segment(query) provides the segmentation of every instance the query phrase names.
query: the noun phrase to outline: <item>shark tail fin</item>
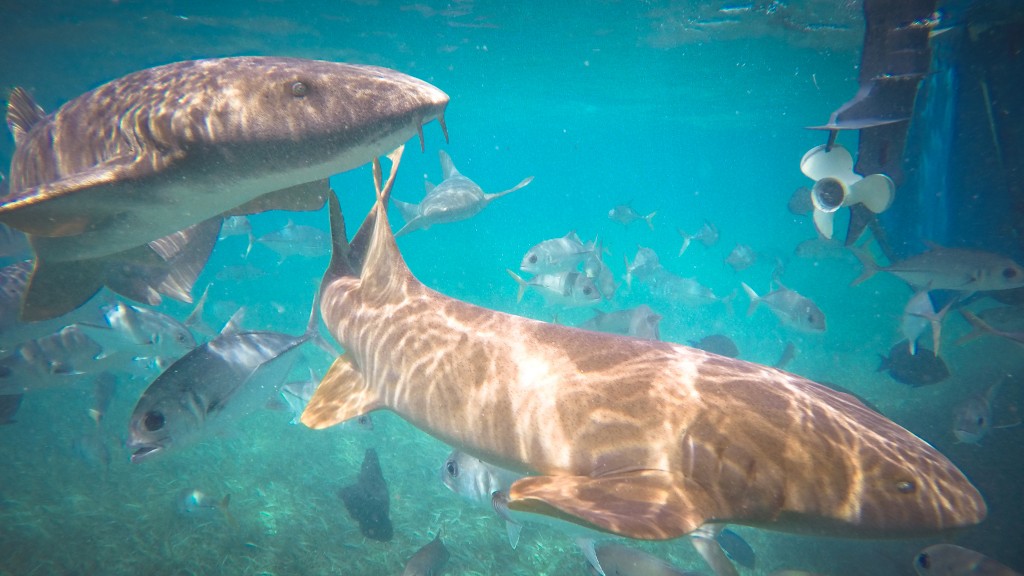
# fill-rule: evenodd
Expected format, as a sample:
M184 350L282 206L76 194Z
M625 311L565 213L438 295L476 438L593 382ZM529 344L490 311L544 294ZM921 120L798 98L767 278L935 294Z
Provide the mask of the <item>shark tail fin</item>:
M521 302L522 299L528 287L528 282L514 272L510 269L507 269L508 274L517 282L518 286L517 299L517 303Z

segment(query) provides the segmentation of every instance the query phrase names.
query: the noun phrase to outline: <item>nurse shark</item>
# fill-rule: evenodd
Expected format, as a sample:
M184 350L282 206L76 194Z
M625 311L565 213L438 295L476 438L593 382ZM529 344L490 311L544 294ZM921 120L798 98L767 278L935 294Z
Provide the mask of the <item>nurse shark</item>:
M134 72L77 97L48 116L23 89L12 91L6 119L16 142L6 196L0 199L0 221L29 234L36 261L22 310L22 320L48 319L81 305L104 284L106 271L120 268L120 262L156 263L160 260L148 243L218 215L278 209L315 209L322 208L328 176L360 166L422 132L422 125L437 117L442 124L448 96L430 84L389 69L301 59L273 57L239 57L178 62Z
M414 279L398 250L385 210L401 150L392 155L391 177L383 187L379 161L374 163L378 202L349 243L336 197L329 198L334 252L322 283L321 314L331 333L346 350L331 366L301 418L311 428L324 428L380 408L392 410L423 431L482 460L530 474L510 485L507 504L512 511L538 514L634 539L672 539L712 522L741 524L785 531L870 537L921 534L981 523L988 511L981 495L954 464L922 440L852 397L783 371L666 342L635 339L540 322L475 306L435 292Z

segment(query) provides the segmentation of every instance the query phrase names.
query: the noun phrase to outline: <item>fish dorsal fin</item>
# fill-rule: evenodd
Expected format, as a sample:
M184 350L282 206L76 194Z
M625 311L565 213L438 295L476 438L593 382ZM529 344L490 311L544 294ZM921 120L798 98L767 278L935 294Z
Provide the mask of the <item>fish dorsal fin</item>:
M245 315L246 310L245 307L239 307L232 315L222 329L220 335L224 335L236 333L241 330L241 325Z
M404 147L398 148L388 156L392 163L390 174L386 182L382 182L382 171L379 159L374 159L373 168L375 185L377 192L377 200L373 210L375 222L361 272L361 287L375 294L382 293L388 289L401 285L401 281L396 284L395 279L411 276L397 245L388 220L386 206L392 190Z
M19 144L32 127L46 116L45 112L23 88L16 87L11 91L8 102L7 123L16 144Z
M446 180L455 176L461 176L461 173L456 169L450 156L444 151L440 149L439 156L442 169L443 179Z

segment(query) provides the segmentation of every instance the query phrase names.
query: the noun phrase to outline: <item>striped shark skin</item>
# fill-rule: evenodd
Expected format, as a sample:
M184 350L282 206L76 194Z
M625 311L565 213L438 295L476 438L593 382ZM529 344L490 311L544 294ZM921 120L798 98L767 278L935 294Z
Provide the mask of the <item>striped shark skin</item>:
M529 474L511 485L508 495L508 509L545 516L633 539L672 539L712 522L741 524L783 531L869 537L917 535L978 524L988 512L982 496L953 463L922 440L852 397L783 371L666 342L642 340L545 323L479 307L442 295L418 282L402 260L384 209L401 154L392 154L391 177L382 188L380 164L376 162L377 204L349 243L336 198L329 198L334 255L322 282L321 314L329 331L345 350L335 361L300 418L310 428L323 428L375 410L390 409L424 432L487 462Z
M386 68L282 57L237 57L178 62L134 72L76 97L49 115L23 90L15 87L9 99L6 118L17 145L10 165L9 193L0 200L0 222L27 233L37 259L22 310L22 320L48 319L81 305L105 283L105 270L118 269L121 261L145 264L162 262L149 243L211 218L277 209L316 210L323 206L329 176L363 165L422 131L422 125L437 118L441 124L449 96L428 83Z

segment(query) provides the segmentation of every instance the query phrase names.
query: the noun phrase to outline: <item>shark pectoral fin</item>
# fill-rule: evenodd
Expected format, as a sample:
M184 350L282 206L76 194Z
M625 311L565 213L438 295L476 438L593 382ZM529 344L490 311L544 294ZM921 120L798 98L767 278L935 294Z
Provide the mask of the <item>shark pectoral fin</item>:
M526 186L531 183L534 178L533 176L529 176L521 181L521 182L512 188L504 191L493 194L485 194L485 197L488 202L505 195L509 194L522 188Z
M300 421L311 429L323 429L363 415L380 407L382 404L376 392L367 385L362 375L348 355L342 355L336 359L320 383L301 416Z
M548 516L598 530L637 539L659 540L676 538L696 529L710 519L711 501L699 487L688 485L682 476L663 471L642 470L594 478L586 476L529 476L516 481L510 488L508 506L511 510Z
M318 211L325 205L330 189L327 179L322 179L274 191L260 196L222 214L221 217L237 216L261 213L275 210L296 211Z
M103 269L94 260L58 262L51 263L45 260L37 260L34 267L22 301L20 320L24 322L52 319L72 311L85 303L103 287Z

